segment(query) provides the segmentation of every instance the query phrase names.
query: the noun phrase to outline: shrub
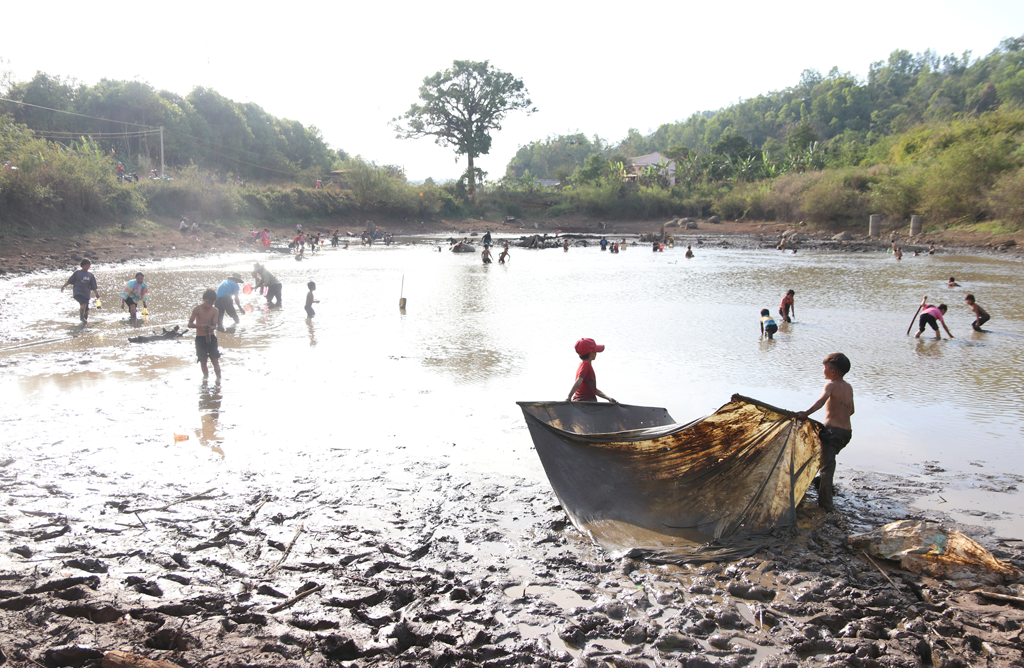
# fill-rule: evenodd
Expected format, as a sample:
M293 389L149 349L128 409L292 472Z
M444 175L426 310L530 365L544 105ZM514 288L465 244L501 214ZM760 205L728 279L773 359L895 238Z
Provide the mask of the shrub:
M1009 223L1018 227L1024 226L1024 167L1004 173L1000 176L986 198L986 207L988 212L993 218Z

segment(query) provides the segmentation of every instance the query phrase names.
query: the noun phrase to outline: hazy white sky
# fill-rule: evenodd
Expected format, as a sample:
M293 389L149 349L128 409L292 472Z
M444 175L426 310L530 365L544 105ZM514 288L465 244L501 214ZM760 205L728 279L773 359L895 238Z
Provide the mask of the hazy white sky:
M946 1L863 0L854 4L808 1L707 3L678 0L625 3L515 1L490 3L451 0L447 2L228 3L173 0L161 2L8 2L3 10L5 26L0 52L19 81L42 71L92 84L102 78L139 80L184 95L201 84L237 101L254 101L272 114L319 127L329 144L374 161L404 165L410 180L458 178L466 165L428 139L397 140L387 122L415 103L421 79L449 66L455 59L484 60L523 79L539 113L511 115L478 165L497 179L520 145L552 135L578 131L618 141L632 126L645 133L664 123L797 83L801 71L811 67L825 73L834 66L864 78L870 62L886 59L893 49L986 55L1004 38L1024 35L1024 2L1017 0Z

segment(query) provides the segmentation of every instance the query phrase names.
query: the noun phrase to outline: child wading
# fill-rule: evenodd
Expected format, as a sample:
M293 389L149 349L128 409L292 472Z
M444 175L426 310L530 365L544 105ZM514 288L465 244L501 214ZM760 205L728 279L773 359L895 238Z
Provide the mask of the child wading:
M577 370L576 379L569 393L567 401L597 401L597 397L601 397L612 403L618 403L614 399L606 395L596 387L596 377L591 363L596 357L597 353L604 351L605 345L598 345L592 338L581 338L575 345L575 350L582 361Z
M315 316L315 312L311 305L314 303L320 303L314 299L314 291L316 290L316 286L315 282L311 281L307 283L308 291L304 307L308 318L312 318Z
M795 303L794 301L795 291L790 288L780 302L779 313L785 323L791 323L790 311L793 317L795 318Z
M219 363L220 354L215 333L219 314L214 304L217 298L217 292L208 288L202 295L203 303L194 308L188 324L188 328L196 329L197 333L195 343L197 357L203 372L203 377L207 378L209 374L207 360L211 360L217 378L221 378L221 371Z
M973 294L967 294L965 297L965 302L975 315L976 319L972 324L972 328L976 331L982 331L981 328L990 318L989 314L977 303Z
M73 286L73 296L80 306L80 318L81 322L86 323L88 318L89 304L89 295L91 291L98 301L99 297L95 276L89 270L91 266L91 261L84 259L80 263L81 269L75 271L62 287L61 292L69 285Z
M766 334L768 339L773 339L773 336L778 330L777 324L771 316L768 309L762 309L760 313L761 317L760 319L761 335L762 339Z
M122 308L128 306L130 317L130 323L133 327L138 324L137 313L138 304L142 302L144 309L148 301L148 286L144 280L144 273L138 272L133 280L128 281L123 289L121 294L122 304Z
M954 338L944 320L944 316L947 311L947 307L944 303L937 306L927 305L927 295L922 300L922 309L919 321L919 331L915 334L915 338L919 338L924 331L926 326L930 326L935 331L936 339L940 341L941 335L938 326L940 321L950 339Z
M819 432L822 448L818 502L820 507L830 512L834 510L833 499L833 481L838 453L850 442L852 435L850 418L855 412L853 388L844 378L851 368L850 360L842 353L832 353L823 360L825 378L829 381L824 386L822 394L808 410L796 414L796 419L802 420L822 407L825 407L824 427Z

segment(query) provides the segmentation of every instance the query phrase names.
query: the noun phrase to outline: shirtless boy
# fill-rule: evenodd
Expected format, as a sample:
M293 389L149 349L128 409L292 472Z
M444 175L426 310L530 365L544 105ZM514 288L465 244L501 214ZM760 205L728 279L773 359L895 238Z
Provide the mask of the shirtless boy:
M790 289L782 299L779 308L779 313L785 323L792 323L790 312L795 319L795 303L794 299L795 295L795 290Z
M965 301L968 307L973 311L976 316L975 320L972 324L972 328L976 331L981 331L981 328L990 318L989 314L977 303L973 294L967 294L965 297Z
M851 368L850 360L842 353L831 353L823 361L825 378L829 381L824 385L822 394L809 409L796 414L796 419L801 420L825 406L824 426L818 434L822 444L819 491L819 506L829 512L834 511L833 498L833 481L836 465L836 456L850 442L852 435L850 418L855 412L853 388L844 378Z
M211 359L217 379L221 379L221 371L219 363L220 354L215 333L217 326L219 310L213 305L217 298L217 292L209 288L202 295L203 303L193 309L187 328L196 329L197 333L195 343L197 358L201 366L204 379L209 375L207 359Z

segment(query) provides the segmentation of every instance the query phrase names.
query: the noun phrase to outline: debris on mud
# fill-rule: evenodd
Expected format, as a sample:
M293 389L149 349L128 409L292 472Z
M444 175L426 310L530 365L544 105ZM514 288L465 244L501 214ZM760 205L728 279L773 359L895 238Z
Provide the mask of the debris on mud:
M338 486L338 494L312 493L303 480L255 476L200 493L170 483L142 490L99 475L90 478L88 493L65 493L61 477L22 458L0 469L4 503L0 508L0 664L161 668L141 661L161 661L181 667L329 665L388 666L772 666L1019 666L1024 645L1024 607L1019 586L985 586L986 593L963 591L944 581L900 570L896 562L868 558L846 541L849 535L907 516L899 504L864 511L879 494L841 487L838 501L849 513L823 515L809 498L800 506L798 537L737 561L684 567L610 558L572 528L545 483L492 475L459 476L426 462L398 486L388 473ZM1021 566L1022 551L988 540L996 558Z

